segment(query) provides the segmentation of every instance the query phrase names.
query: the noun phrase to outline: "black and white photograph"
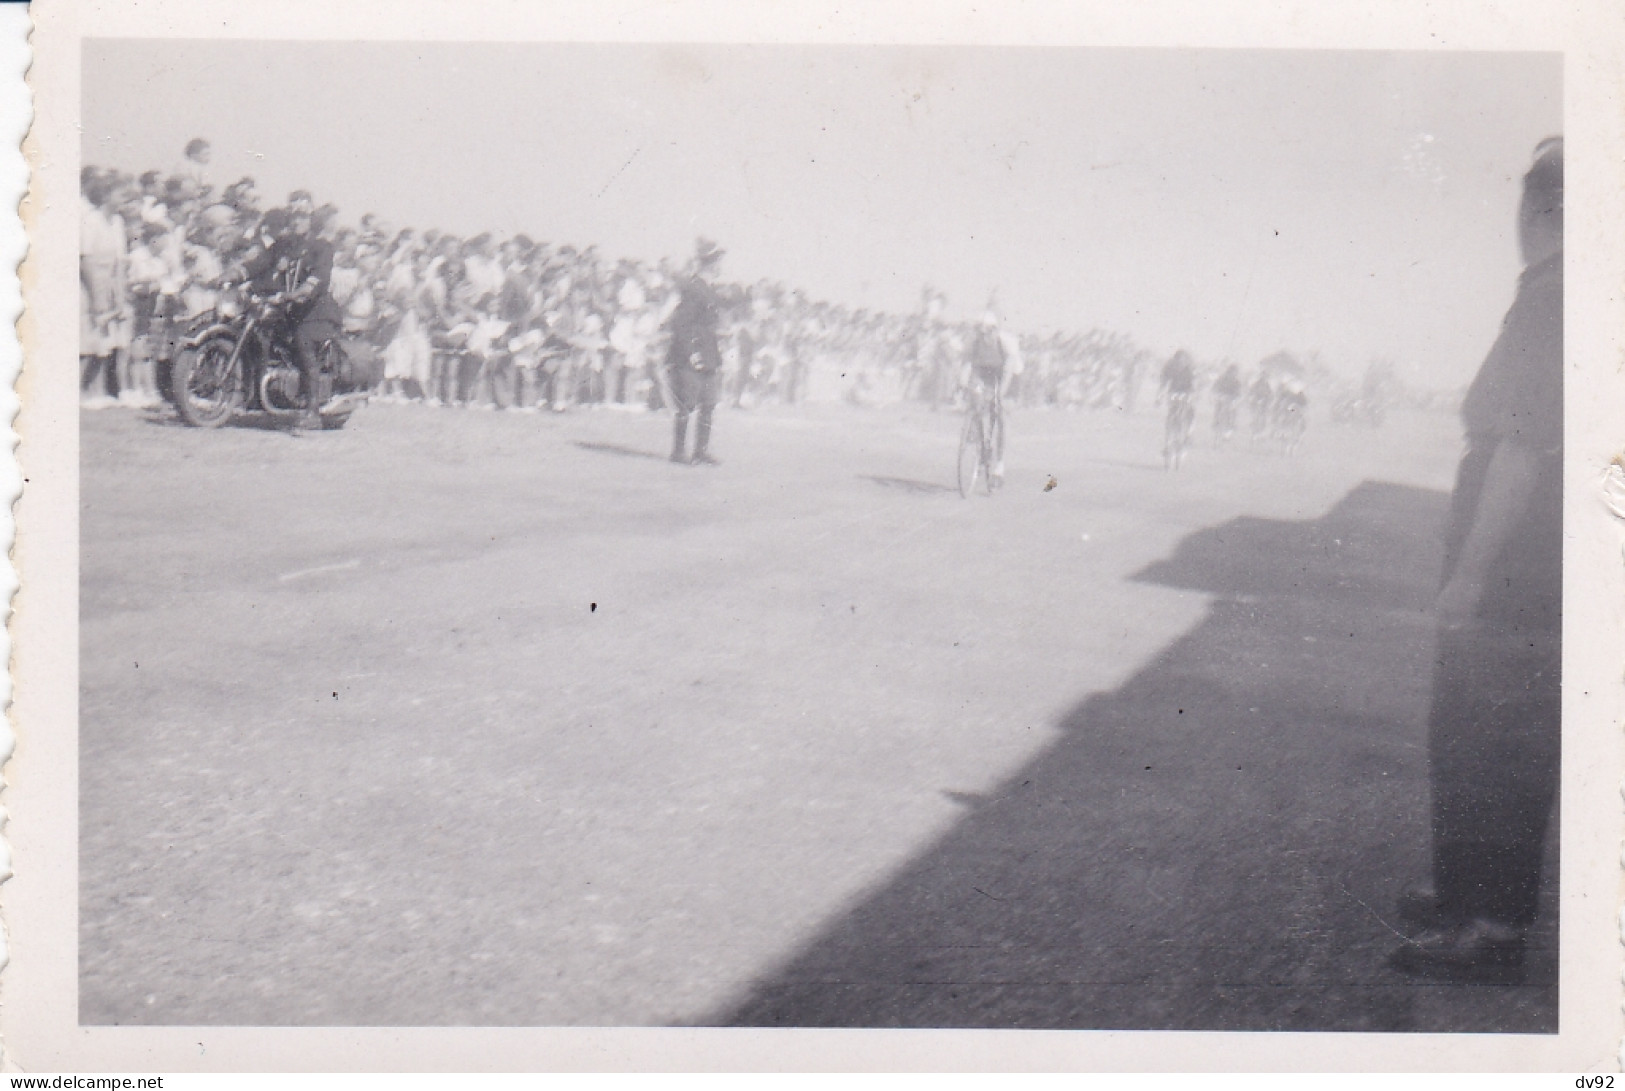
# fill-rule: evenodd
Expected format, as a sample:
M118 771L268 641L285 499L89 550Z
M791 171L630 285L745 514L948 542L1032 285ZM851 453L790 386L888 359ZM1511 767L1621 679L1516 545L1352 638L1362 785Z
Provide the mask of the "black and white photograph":
M1577 929L1613 910L1580 886L1570 786L1618 811L1617 769L1573 781L1574 719L1591 707L1565 670L1579 618L1565 611L1566 534L1579 440L1564 400L1619 399L1565 349L1565 156L1592 156L1564 104L1576 61L1555 48L1230 48L950 42L496 40L103 34L77 26L78 112L51 168L77 235L79 327L35 331L78 352L63 426L74 429L76 563L64 583L74 696L71 1019L84 1028L800 1028L1486 1035L1509 1051L1588 1025L1567 998L1597 971Z

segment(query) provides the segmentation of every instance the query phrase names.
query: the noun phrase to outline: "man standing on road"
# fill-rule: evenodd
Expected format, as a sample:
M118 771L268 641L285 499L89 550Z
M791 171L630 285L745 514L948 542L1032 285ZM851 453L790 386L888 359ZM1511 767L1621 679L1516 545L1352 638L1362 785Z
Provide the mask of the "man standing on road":
M1560 630L1562 599L1563 303L1563 141L1542 142L1525 180L1518 230L1525 268L1499 335L1461 407L1467 442L1452 498L1443 586L1436 603L1438 638L1429 721L1429 767L1432 789L1433 887L1406 892L1398 915L1415 933L1392 957L1397 969L1434 978L1508 984L1521 981L1526 932L1537 916L1544 837L1558 788L1560 743Z
M675 406L674 438L670 461L698 465L717 465L717 460L708 452L714 407L718 400L721 358L716 335L721 303L713 283L724 253L713 241L701 238L697 243L692 274L681 283L678 303L670 318L671 339L666 362ZM692 459L686 456L686 435L689 416L698 410Z

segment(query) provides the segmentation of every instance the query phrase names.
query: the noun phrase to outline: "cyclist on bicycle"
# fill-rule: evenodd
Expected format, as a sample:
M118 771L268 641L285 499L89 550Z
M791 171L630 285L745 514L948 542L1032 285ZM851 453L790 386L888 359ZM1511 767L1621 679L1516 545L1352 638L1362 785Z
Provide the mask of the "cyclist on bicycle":
M1239 367L1232 362L1213 385L1214 409L1214 429L1216 442L1223 443L1232 437L1236 426L1237 406L1243 390Z
M1306 424L1307 394L1301 380L1295 376L1288 376L1283 381L1277 394L1274 409L1276 437L1290 450L1302 436Z
M1188 443L1190 427L1194 420L1193 398L1196 380L1194 362L1187 351L1180 349L1166 362L1161 373L1158 392L1159 401L1165 393L1169 402L1164 456L1171 466L1177 466L1184 447Z
M1194 394L1195 382L1195 372L1194 363L1188 352L1182 349L1176 352L1165 364L1162 370L1159 387L1159 400L1164 393L1172 400L1177 399L1190 400Z
M1267 375L1262 372L1249 388L1248 401L1251 414L1251 427L1252 437L1255 442L1263 440L1268 428L1270 413L1274 400L1274 391Z
M1022 357L1013 337L1001 331L998 314L990 308L983 315L968 347L969 374L966 389L974 398L983 399L990 420L993 443L993 464L989 471L990 481L995 486L1002 483L1004 472L1005 433L1004 396L1011 382L1023 369Z

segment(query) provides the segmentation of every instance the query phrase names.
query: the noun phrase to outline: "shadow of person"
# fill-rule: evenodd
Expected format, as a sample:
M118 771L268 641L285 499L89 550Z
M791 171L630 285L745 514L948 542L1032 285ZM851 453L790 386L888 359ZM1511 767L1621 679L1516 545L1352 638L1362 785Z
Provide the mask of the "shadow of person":
M872 475L860 475L863 479L885 488L913 494L945 494L957 492L953 486L943 484L896 477Z
M975 793L944 784L945 796L966 809L962 820L708 1022L731 1025L1396 1031L1535 1031L1556 1029L1556 990L1548 983L1507 989L1417 988L1384 965L1398 928L1389 911L1401 886L1427 873L1427 780L1424 727L1433 628L1426 610L1437 582L1444 493L1367 481L1320 519L1300 524L1245 517L1198 532L1134 579L1215 595L1203 621L1114 691L1090 696L1060 718L1055 742L995 788Z
M664 454L607 442L578 440L573 443L578 448L599 453L608 454L624 457L663 461L668 457Z

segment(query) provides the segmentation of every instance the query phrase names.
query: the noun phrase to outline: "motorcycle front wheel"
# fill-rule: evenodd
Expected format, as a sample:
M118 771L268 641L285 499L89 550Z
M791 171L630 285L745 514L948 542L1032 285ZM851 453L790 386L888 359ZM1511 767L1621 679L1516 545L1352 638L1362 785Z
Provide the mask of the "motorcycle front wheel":
M170 380L174 404L181 418L190 426L206 428L220 427L231 415L236 402L238 390L237 371L231 364L235 345L229 338L216 337L204 342L195 349L183 352L175 359Z

